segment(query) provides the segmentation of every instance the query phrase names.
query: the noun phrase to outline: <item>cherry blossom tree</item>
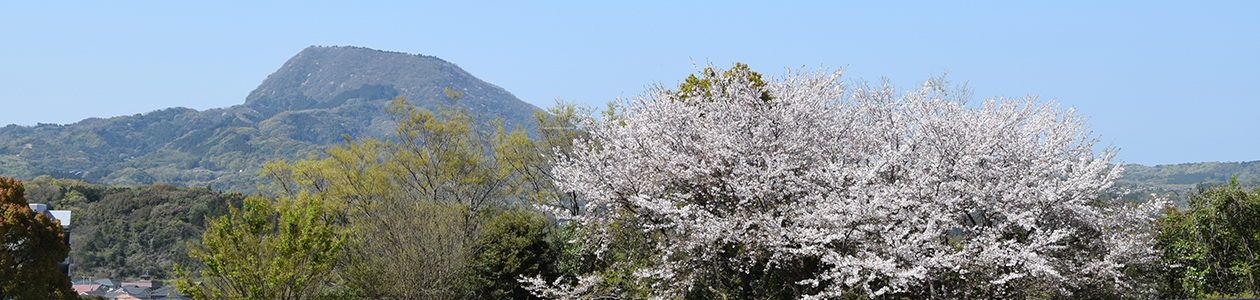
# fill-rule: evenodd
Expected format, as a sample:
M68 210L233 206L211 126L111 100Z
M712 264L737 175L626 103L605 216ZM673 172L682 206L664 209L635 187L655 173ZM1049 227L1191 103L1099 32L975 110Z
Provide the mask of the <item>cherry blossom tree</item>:
M657 85L638 98L620 101L616 117L588 120L589 138L574 142L573 153L556 162L557 185L585 201L580 211L563 211L583 233L574 243L582 244L601 268L566 282L526 278L521 280L539 296L569 299L610 297L625 298L1007 298L1150 297L1154 291L1144 279L1158 262L1151 219L1163 205L1156 201L1141 204L1123 203L1102 196L1123 169L1113 162L1115 148L1094 152L1096 140L1075 110L1033 97L992 99L968 105L964 89L950 90L942 80L930 80L918 89L900 92L886 83L876 85L841 81L841 72L789 72L781 78L765 77L739 64L725 71L708 67L676 91Z

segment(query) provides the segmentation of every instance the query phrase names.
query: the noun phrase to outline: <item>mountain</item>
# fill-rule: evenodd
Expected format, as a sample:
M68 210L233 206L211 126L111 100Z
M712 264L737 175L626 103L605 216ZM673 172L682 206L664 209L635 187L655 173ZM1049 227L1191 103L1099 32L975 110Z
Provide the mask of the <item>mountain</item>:
M248 96L244 105L268 117L287 111L338 107L346 104L349 99L387 99L400 94L430 109L446 102L444 89L449 87L462 91L463 97L459 100L459 104L478 112L499 115L510 120L527 120L536 108L519 100L503 89L480 80L455 65L432 56L414 55L355 47L310 47L288 60L281 69L271 75Z
M0 176L29 180L40 175L77 179L99 184L133 186L163 182L181 186L209 186L217 190L252 192L261 181L255 172L265 161L280 159L302 159L321 152L326 147L343 141L343 135L388 137L394 130L393 118L383 110L390 99L400 96L421 107L432 109L449 103L443 91L447 88L462 92L462 97L453 102L487 118L500 116L507 125L529 125L530 116L537 108L518 99L504 89L481 80L455 65L435 57L377 50L359 47L323 47L311 46L292 57L248 95L243 105L202 111L177 107L140 114L107 118L91 118L72 124L9 125L0 129Z

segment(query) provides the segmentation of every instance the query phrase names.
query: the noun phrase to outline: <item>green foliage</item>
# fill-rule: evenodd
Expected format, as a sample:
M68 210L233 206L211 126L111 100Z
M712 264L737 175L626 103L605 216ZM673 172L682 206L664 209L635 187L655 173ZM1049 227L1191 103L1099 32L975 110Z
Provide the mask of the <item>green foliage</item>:
M1232 179L1237 181L1243 187L1260 186L1260 160L1250 162L1204 162L1149 166L1137 165L1125 165L1125 170L1121 177L1117 179L1115 186L1120 189L1115 191L1116 196L1122 195L1127 200L1140 203L1152 199L1160 198L1170 200L1179 208L1187 208L1191 198L1197 194L1196 186L1203 185L1225 185ZM1124 190L1133 191L1125 195Z
M1124 187L1139 188L1150 187L1166 189L1192 190L1199 184L1204 183L1214 185L1227 184L1232 178L1244 186L1252 186L1260 183L1260 161L1251 161L1249 162L1212 162L1190 163L1151 166L1135 165L1125 165L1125 171L1122 177L1117 180L1116 185Z
M517 179L513 194L532 203L559 208L570 211L579 211L580 205L576 194L562 191L555 184L555 177L551 169L551 162L559 156L571 154L575 141L586 137L585 131L582 127L582 120L596 113L593 108L581 106L575 103L557 100L556 105L546 110L537 110L533 116L537 134L532 138L519 131L496 135L496 156L508 165L506 169L511 171ZM615 111L610 102L609 111L605 112L610 117L615 115Z
M175 270L182 278L175 283L179 290L198 299L312 299L325 295L329 289L329 278L335 264L340 258L341 238L335 235L319 195L300 194L297 198L283 198L276 203L261 197L246 198L243 209L231 208L230 214L210 221L202 237L201 247L189 246L189 254L206 266L199 272L204 285L198 286L192 283L196 278L176 265Z
M44 215L37 214L30 209L24 195L23 184L10 178L0 178L0 299L11 297L18 300L33 299L77 299L77 295L71 288L69 277L61 272L59 265L68 255L70 248L65 243L60 223Z
M768 260L750 261L746 271L729 263L735 257L750 256L746 246L729 243L722 246L721 258L702 268L709 271L705 273L700 281L706 288L694 290L687 295L687 299L709 299L728 298L751 299L798 299L803 295L816 294L822 289L805 287L795 283L803 278L809 278L823 269L819 259L794 259L771 264Z
M460 91L450 89L452 88L447 87L445 88L444 89L444 93L449 101L454 101L458 99L463 97L463 93Z
M444 202L461 202L466 204L473 214L485 207L501 203L506 198L512 179L506 169L509 164L500 163L490 142L496 134L503 134L501 119L489 122L495 131L476 126L476 117L457 107L439 109L436 113L407 104L402 98L396 98L388 111L397 117L398 129L395 135L396 142L387 144L386 152L401 172L393 175L402 190L423 194L429 200Z
M242 108L219 109L200 111L180 108L106 119L89 119L72 125L28 127L11 126L0 129L0 161L0 174L29 179L41 175L51 175L56 178L72 178L100 184L133 186L164 182L190 186L216 185L239 191L250 191L260 182L255 173L249 173L251 180L242 182L232 177L265 161L282 158L302 157L320 149L320 145L279 137L262 135L255 127L261 117Z
M187 257L186 242L199 240L199 234L205 229L204 222L207 217L212 218L227 214L229 201L238 207L246 196L236 193L218 193L205 188L186 188L163 184L134 187L109 187L68 179L54 179L47 175L25 183L31 202L48 204L51 209L73 210L71 243L75 250L70 254L72 277L117 278L136 278L142 275L151 275L157 278L173 278L172 267L177 263L197 270L201 268Z
M337 208L356 209L367 207L383 201L398 198L408 201L423 200L466 204L472 216L482 208L506 201L512 189L511 163L501 161L509 157L498 154L496 150L515 150L491 145L491 141L509 136L524 137L524 131L518 128L511 133L504 132L498 120L489 122L494 129L475 126L476 118L457 108L443 109L435 113L415 106L397 97L388 109L395 116L398 127L392 140L384 141L371 137L346 142L343 146L329 148L326 152L329 157L323 159L315 158L294 162L279 161L267 163L264 167L263 175L272 181L272 191L284 195L291 195L300 191L327 192Z
M529 296L515 281L521 275L553 277L554 243L547 237L550 222L537 213L512 207L528 203L572 203L551 185L543 149L566 147L571 141L562 140L577 130L566 128L546 133L549 139L532 140L520 125L509 132L498 119L486 121L458 106L429 111L397 98L386 108L398 126L392 139L382 141L369 136L327 149L325 158L314 157L296 162L277 161L265 164L263 175L273 182L267 191L282 198L303 193L327 195L322 198L338 234L346 237L345 254L337 275L345 284L344 292L367 298L457 299ZM569 122L546 115L535 116L544 124L565 125ZM565 119L574 120L579 109L570 105ZM461 93L450 91L451 99Z
M1260 189L1249 192L1241 188L1237 181L1231 180L1227 185L1211 187L1201 187L1191 199L1189 210L1180 211L1170 208L1166 210L1166 216L1159 223L1162 232L1158 239L1159 248L1164 251L1164 261L1169 266L1164 275L1166 285L1163 293L1166 298L1199 298L1223 294L1231 295L1254 294L1260 291L1260 227L1255 225L1260 223Z
M712 92L711 87L714 80L746 80L750 82L749 87L755 91L760 91L759 98L763 101L769 101L774 98L769 95L768 91L763 91L766 84L760 73L753 72L748 65L741 63L736 63L733 67L724 71L719 75L717 70L715 70L711 67L706 67L702 72L702 77L698 78L694 74L688 75L680 85L676 94L675 100L681 101L685 101L693 97L702 97L702 99L712 99ZM723 90L722 93L735 92Z
M476 256L471 263L472 273L469 280L475 291L483 297L497 299L532 299L530 293L521 287L518 277L540 275L549 278L556 277L554 268L558 254L548 239L551 228L550 222L537 212L521 209L510 209L500 212L496 211L481 229Z
M581 244L572 245L562 254L561 268L578 272L566 272L562 274L598 274L605 285L611 290L624 291L622 295L634 295L633 299L647 299L652 293L651 283L635 276L634 272L654 263L652 257L659 254L659 248L655 247L655 243L660 240L663 233L659 231L648 231L640 230L633 224L628 212L623 212L620 220L599 228L571 226L565 233L574 237L574 241L585 241L594 240L584 236L599 231L607 231L609 241L607 249L593 249L593 245Z
M473 223L468 220L469 211L463 203L424 201L385 204L390 208L366 210L376 216L357 218L342 231L350 239L347 246L347 258L342 267L340 277L344 279L348 287L362 297L373 299L393 298L404 299L458 299L469 294L467 262L474 254L472 245L474 241L468 233L468 228Z
M509 178L496 161L489 143L491 133L474 125L474 118L456 107L433 112L415 107L398 97L387 110L395 116L398 127L393 140L383 143L370 138L328 150L330 158L320 162L312 161L298 162L298 171L304 165L321 164L328 167L316 169L309 183L322 182L323 184L299 184L303 189L322 188L331 191L345 208L347 234L356 237L348 250L350 259L342 274L351 288L370 298L392 297L406 298L453 299L468 295L468 263L475 253L474 245L483 210L505 203Z

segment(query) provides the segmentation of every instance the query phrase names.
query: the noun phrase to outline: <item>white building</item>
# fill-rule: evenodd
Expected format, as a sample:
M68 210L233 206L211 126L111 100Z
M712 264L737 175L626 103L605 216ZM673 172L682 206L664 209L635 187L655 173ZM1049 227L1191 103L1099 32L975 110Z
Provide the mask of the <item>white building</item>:
M38 214L42 214L60 222L64 236L64 241L66 245L70 245L70 224L72 215L72 211L66 210L48 210L46 204L29 204L28 207L34 212ZM59 266L61 271L69 277L69 255Z

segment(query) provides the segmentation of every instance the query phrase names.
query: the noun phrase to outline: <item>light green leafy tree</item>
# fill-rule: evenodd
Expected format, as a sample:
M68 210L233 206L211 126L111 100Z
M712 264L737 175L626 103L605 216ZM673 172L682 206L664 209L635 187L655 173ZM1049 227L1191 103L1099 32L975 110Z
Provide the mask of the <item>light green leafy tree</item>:
M175 283L179 290L198 299L313 299L331 293L329 285L334 280L333 269L340 256L343 240L333 232L321 195L300 193L294 197L287 197L274 201L260 197L247 198L242 209L231 208L230 214L208 222L200 247L190 245L190 256L204 264L199 280L176 265L176 271L181 278ZM198 280L202 281L202 285L193 285Z
M552 112L568 113L568 117L542 113L535 118L560 129L543 133L551 139L532 139L521 126L508 130L498 119L486 120L456 105L432 111L417 107L397 97L386 110L395 116L397 129L392 139L346 139L346 144L326 150L327 156L293 162L279 161L266 164L263 173L273 183L268 190L279 196L319 192L332 214L338 234L346 237L346 254L338 273L348 288L362 297L405 299L455 299L487 297L505 281L515 283L516 273L476 273L471 266L476 261L498 266L517 265L515 257L488 257L482 253L533 256L537 251L519 251L506 249L515 246L532 247L535 242L483 240L484 226L507 208L539 203L573 205L572 197L557 193L552 185L547 161L553 148L568 147L563 138L578 128L558 118L571 119L582 110L573 105ZM488 236L510 238L501 225ZM537 273L540 268L515 266L511 269ZM448 90L447 95L453 105L461 93ZM530 241L539 239L538 231L530 229ZM476 276L494 277L477 281Z
M537 133L534 137L527 136L524 131L518 130L494 136L496 159L506 165L504 170L512 173L512 195L531 203L559 209L553 212L580 211L580 206L575 193L564 192L554 184L556 179L551 163L558 157L572 153L574 140L585 138L585 120L595 113L594 109L573 102L557 101L556 105L546 110L536 111L533 117ZM611 108L606 114L615 114Z

